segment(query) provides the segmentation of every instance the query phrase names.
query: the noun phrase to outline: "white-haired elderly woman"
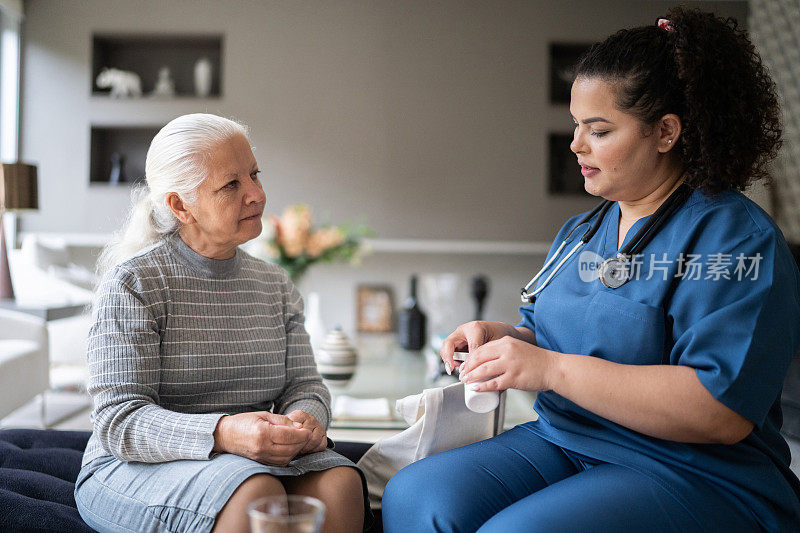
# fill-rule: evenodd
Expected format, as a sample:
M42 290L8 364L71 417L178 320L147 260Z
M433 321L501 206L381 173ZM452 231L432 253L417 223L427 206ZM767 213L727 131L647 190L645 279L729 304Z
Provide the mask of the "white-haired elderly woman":
M324 531L361 531L365 511L362 478L353 463L327 447L326 429L330 416L330 396L317 371L303 322L302 296L281 268L254 258L237 247L260 234L265 195L245 128L236 122L210 114L190 114L171 121L153 138L146 160L146 187L134 204L122 235L104 250L99 265L107 271L97 291L88 346L89 392L93 399L93 430L74 491L78 510L88 525L100 531L248 531L246 505L261 496L291 494L312 495L327 504Z

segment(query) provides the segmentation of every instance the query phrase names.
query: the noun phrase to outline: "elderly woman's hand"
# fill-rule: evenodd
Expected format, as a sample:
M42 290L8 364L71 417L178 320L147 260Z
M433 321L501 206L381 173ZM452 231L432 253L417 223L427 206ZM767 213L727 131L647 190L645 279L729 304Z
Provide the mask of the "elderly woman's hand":
M303 427L302 423L296 422L283 415L260 411L224 416L220 419L214 432L215 443L213 451L236 454L268 465L285 466L306 447L312 435L312 431Z
M324 451L327 447L327 439L324 427L319 423L315 417L301 410L296 410L289 413L286 417L296 423L300 423L304 429L311 431L311 436L305 446L300 453L310 453Z

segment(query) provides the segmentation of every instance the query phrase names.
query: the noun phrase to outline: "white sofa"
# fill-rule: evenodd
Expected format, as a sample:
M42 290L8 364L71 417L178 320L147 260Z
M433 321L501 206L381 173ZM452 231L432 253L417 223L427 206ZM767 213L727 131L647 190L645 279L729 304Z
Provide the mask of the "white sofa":
M8 251L17 302L35 307L39 304L90 304L93 294L93 288L98 279L94 272L94 263L102 247L104 236L60 235L31 233L24 236L21 249ZM48 322L47 326L50 338L50 363L54 365L79 365L85 363L86 339L90 325L90 318L88 310L81 315ZM55 388L65 385L56 376L52 383Z
M89 301L99 277L94 272L96 258L102 249L102 236L95 237L97 242L92 242L88 236L77 235L71 238L66 234L37 234L33 233L24 235L21 249L10 251L9 258L11 265L13 280L18 299L37 300Z
M0 308L0 419L49 389L49 341L48 332L44 321L29 315ZM42 409L44 409L44 397L42 397Z

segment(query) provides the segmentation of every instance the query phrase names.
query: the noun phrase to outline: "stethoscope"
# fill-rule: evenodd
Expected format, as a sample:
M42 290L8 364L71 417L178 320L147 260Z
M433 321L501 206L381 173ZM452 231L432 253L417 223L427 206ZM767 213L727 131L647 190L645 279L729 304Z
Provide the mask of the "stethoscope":
M644 225L624 247L618 251L616 256L603 261L597 269L599 280L607 287L615 289L627 283L630 278L630 259L645 248L668 220L672 213L682 205L691 193L689 186L682 183L662 204ZM574 228L570 230L553 255L521 291L521 299L523 303L531 303L569 259L573 255L595 235L602 223L604 216L614 202L609 200L604 200L582 218ZM590 221L597 214L596 219L566 256L558 263L541 285L531 292L530 290L538 280L558 258L575 230Z

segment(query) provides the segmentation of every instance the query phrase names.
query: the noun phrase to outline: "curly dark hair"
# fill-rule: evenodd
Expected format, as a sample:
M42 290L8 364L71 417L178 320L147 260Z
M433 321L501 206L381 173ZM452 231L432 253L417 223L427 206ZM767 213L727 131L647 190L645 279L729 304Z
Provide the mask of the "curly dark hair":
M687 171L686 184L713 192L727 190L743 190L759 179L771 180L767 164L776 156L781 144L781 115L774 83L749 38L733 18L722 19L712 14L680 6L670 9L665 17L672 27L664 29L656 25L622 30L592 46L580 60L575 71L576 77L596 77L607 80L617 88L616 104L620 109L630 113L646 124L653 124L666 114L673 113L681 118L683 130L676 148Z

